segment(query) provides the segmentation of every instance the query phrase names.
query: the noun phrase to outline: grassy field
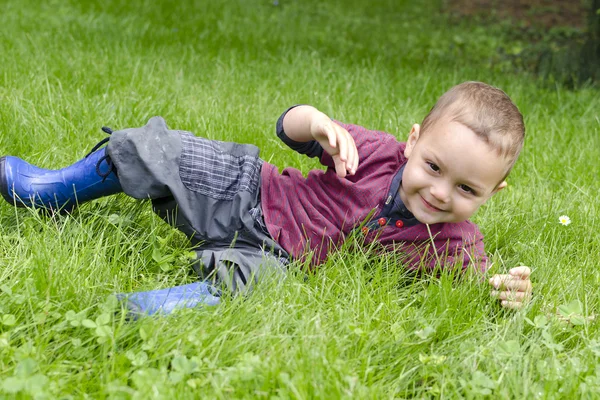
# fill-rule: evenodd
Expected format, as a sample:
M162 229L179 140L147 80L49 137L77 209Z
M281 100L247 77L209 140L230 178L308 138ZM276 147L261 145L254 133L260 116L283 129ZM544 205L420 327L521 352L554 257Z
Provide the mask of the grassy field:
M17 155L45 168L58 168L82 158L103 136L102 125L116 129L143 125L153 115L162 115L172 129L186 129L209 138L258 144L264 159L281 167L292 166L306 172L318 164L288 150L274 135L275 120L290 104L310 103L341 121L387 131L403 139L447 88L464 80L482 80L507 90L525 116L527 133L525 149L505 189L474 216L486 237L486 247L495 263L491 274L519 265L531 265L536 297L528 307L518 312L503 311L474 276L456 280L451 274L412 280L393 259L356 252L338 253L306 280L296 264L282 285L259 285L250 297L224 298L221 306L180 311L173 316L128 322L114 313L114 293L161 288L193 281L187 239L153 215L149 204L120 195L85 204L72 216L48 218L30 210L0 205L0 398L275 398L279 399L342 398L596 398L600 397L600 342L598 325L600 232L600 93L594 87L568 91L516 70L498 49L511 47L508 24L471 25L444 17L437 2L336 0L130 1L63 1L3 0L0 22L0 154ZM558 223L562 214L573 220L567 227Z

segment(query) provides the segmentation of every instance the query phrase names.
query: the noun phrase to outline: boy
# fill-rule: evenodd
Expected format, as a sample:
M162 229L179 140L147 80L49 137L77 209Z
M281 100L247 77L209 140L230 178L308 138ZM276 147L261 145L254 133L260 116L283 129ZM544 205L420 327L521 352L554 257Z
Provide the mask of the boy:
M327 170L313 170L305 177L297 170L288 167L280 174L275 166L261 160L256 146L207 140L183 131L169 130L161 117L153 117L145 127L113 131L103 128L112 137L105 148L97 149L102 142L83 160L57 171L39 169L15 157L0 158L0 191L6 200L15 205L70 210L78 203L122 191L137 199L151 198L156 213L190 237L197 246L198 261L194 267L201 276L226 284L233 291L243 290L266 273L283 270L290 260L304 259L312 266L318 265L357 228L361 228L367 243L375 240L402 255L402 262L415 269L459 265L464 268L471 265L484 271L487 267L481 232L468 219L488 199L507 185L505 181L521 150L525 133L522 116L508 96L500 90L480 82L466 82L452 88L441 97L420 126L413 124L407 143L400 143L392 135L334 121L311 106L295 106L284 112L277 122L277 135L291 148L310 157L318 157ZM219 302L207 281L177 288L129 295L130 302L140 313L168 312L175 307ZM491 277L492 293L504 307L518 308L531 296L530 268L517 266L507 274Z

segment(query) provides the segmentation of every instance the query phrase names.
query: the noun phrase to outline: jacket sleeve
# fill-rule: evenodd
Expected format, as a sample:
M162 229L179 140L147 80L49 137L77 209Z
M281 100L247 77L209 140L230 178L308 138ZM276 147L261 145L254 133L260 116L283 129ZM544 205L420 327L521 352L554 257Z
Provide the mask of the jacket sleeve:
M370 155L377 151L377 148L385 144L387 140L396 140L392 135L379 131L369 130L361 126L349 124L345 124L339 121L332 119L332 121L347 130L354 140L361 163L368 159ZM283 121L287 112L300 105L296 105L287 109L280 117L277 122L276 129L277 135L287 146L301 154L304 154L310 157L318 157L322 165L333 168L335 168L334 162L332 158L317 141L313 140L306 142L296 142L288 137L283 128Z
M300 105L294 105L286 110L279 118L276 125L276 132L281 141L289 147L295 151L301 154L307 155L309 157L321 157L323 150L322 146L316 141L312 140L308 142L298 142L293 140L288 137L283 128L283 121L287 113L292 109Z

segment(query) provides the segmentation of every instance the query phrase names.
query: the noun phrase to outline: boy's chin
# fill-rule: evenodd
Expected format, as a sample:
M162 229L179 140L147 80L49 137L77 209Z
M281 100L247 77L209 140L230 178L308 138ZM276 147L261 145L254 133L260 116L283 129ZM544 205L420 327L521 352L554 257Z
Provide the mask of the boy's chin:
M424 224L431 225L437 224L447 222L442 220L431 218L423 218L415 217L419 222Z
M421 223L431 225L443 222L440 218L437 218L433 215L426 213L420 212L422 213L413 213L413 214L417 220Z

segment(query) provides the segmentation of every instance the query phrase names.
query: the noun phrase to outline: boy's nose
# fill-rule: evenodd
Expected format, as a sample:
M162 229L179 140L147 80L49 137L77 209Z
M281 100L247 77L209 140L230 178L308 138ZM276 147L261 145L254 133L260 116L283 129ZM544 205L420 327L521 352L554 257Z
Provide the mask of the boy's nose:
M438 201L441 203L447 203L449 200L450 194L450 190L447 184L439 184L431 186L430 192L433 197Z

